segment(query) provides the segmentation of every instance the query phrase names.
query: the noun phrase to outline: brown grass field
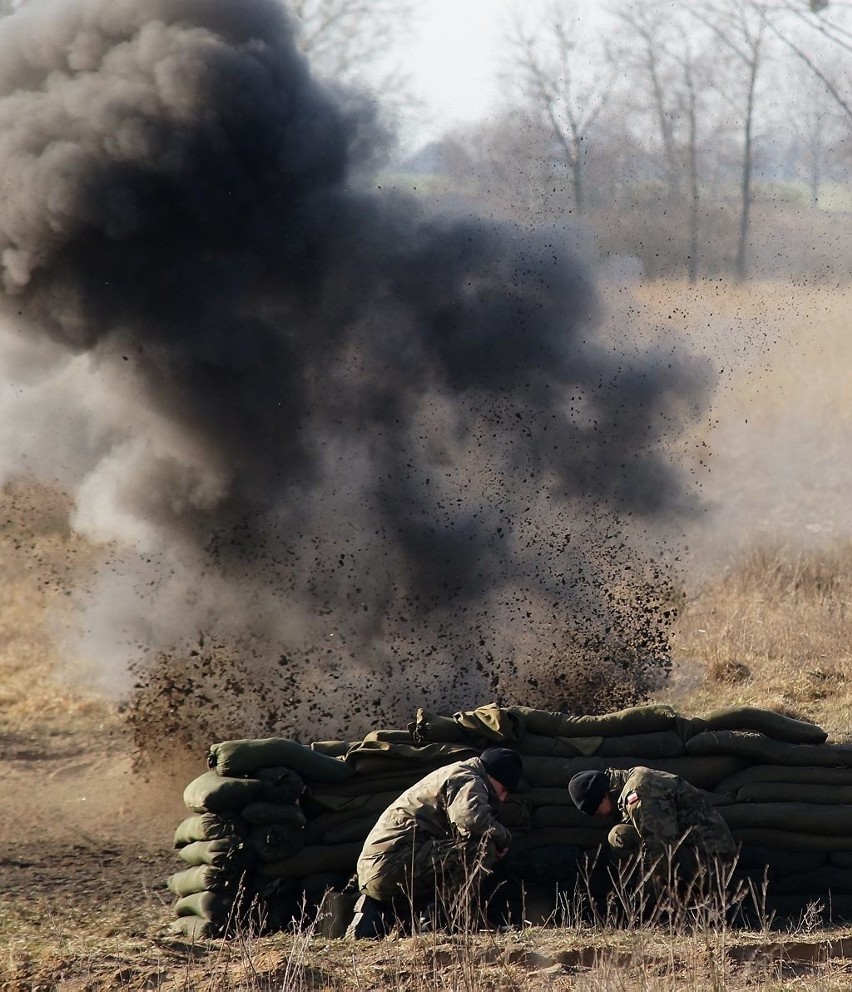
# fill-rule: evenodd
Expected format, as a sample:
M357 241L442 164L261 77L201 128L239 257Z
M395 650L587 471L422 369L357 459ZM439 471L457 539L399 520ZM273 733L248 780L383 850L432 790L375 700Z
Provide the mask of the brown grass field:
M181 789L199 770L199 755L178 755L172 767L141 777L134 772L129 737L119 705L85 691L86 671L69 663L61 632L72 619L72 591L92 573L101 554L69 531L67 502L61 495L22 478L0 490L0 989L99 992L106 989L219 990L566 990L839 990L852 988L852 932L819 930L806 919L789 931L732 931L707 918L680 932L661 926L591 927L567 916L560 926L531 926L509 933L438 934L355 944L326 938L313 926L299 932L189 946L169 934L171 898L163 881L175 869L170 837L183 812ZM852 525L848 455L852 423L852 345L848 333L849 290L765 284L733 289L713 282L693 289L676 283L638 287L634 312L655 337L662 333L710 357L721 373L712 404L679 449L700 483L706 507L688 530L681 611L673 637L675 664L671 680L656 696L691 714L734 703L761 706L820 722L835 741L852 738Z

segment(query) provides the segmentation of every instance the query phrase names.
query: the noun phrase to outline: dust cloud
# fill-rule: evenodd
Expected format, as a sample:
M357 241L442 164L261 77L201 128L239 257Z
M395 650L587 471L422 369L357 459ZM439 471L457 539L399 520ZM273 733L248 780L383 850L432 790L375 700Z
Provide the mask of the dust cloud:
M386 140L364 98L317 82L298 49L297 26L277 0L35 0L0 22L0 262L4 391L0 404L0 476L30 473L72 493L74 529L104 546L105 565L81 599L78 656L96 664L102 689L136 700L136 722L161 738L186 733L336 735L409 718L418 704L448 710L487 698L514 698L550 707L586 704L603 678L600 709L642 692L666 669L671 606L666 548L642 546L658 521L690 513L690 483L670 457L669 443L703 406L709 379L706 363L654 349L614 348L597 337L603 320L594 276L564 230L523 230L474 215L442 215L426 200L379 188L374 153Z

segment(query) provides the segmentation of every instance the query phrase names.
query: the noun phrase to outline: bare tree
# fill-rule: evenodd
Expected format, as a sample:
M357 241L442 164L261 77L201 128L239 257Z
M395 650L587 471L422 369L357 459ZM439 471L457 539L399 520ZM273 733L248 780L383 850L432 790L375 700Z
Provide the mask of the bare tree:
M574 4L563 1L552 4L542 22L531 32L518 17L513 22L509 35L510 54L513 70L510 79L518 87L525 102L545 126L566 165L577 213L583 213L586 199L584 162L587 144L595 124L608 102L617 70L610 59L595 60L591 53L592 44L581 44L579 22Z
M299 20L301 27L300 45L322 74L347 81L368 67L384 59L389 51L408 36L416 24L415 13L418 7L414 0L288 0L289 7Z
M770 5L759 0L704 0L700 3L686 5L687 9L706 27L723 47L733 55L740 68L743 87L742 106L738 112L741 118L743 143L740 176L740 217L735 264L735 276L741 280L747 276L747 251L752 201L752 181L754 162L754 138L757 102L758 81L767 58L766 42L770 17Z

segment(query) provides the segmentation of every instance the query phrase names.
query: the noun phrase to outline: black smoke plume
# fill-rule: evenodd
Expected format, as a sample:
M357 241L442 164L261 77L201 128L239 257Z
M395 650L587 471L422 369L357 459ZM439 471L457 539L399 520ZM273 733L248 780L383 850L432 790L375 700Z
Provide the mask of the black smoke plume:
M84 615L81 648L118 672L135 657L138 700L166 699L177 724L205 706L218 707L218 737L261 732L352 735L378 719L405 720L418 704L447 710L497 696L571 706L572 666L601 662L630 697L666 660L665 576L629 544L616 520L653 519L683 506L684 492L663 448L701 387L697 371L649 356L629 359L594 342L598 306L592 279L556 231L521 231L478 217L441 216L425 202L377 188L369 158L381 139L365 100L317 84L297 47L297 25L278 0L34 0L0 23L0 250L10 369L28 388L29 405L8 404L5 472L27 468L55 478L76 496L75 526L112 544L111 556ZM26 444L13 428L27 416Z

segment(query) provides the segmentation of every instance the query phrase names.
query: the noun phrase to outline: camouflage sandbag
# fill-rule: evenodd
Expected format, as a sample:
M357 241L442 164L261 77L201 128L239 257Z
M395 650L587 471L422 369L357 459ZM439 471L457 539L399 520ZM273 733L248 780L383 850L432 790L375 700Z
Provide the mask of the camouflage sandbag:
M665 758L641 761L634 757L587 758L524 757L524 777L532 788L547 787L557 787L566 788L573 774L585 770L604 770L608 768L626 769L639 765L643 765L681 776L689 783L703 789L711 789L720 781L731 776L744 766L742 759L725 755L715 755L706 757L695 757Z
M852 894L852 870L832 865L776 879L773 883L772 889L773 894L795 894L835 892L839 893Z
M753 803L728 805L719 807L719 812L731 829L768 827L803 833L852 835L852 806L834 805L819 805L795 802Z
M176 896L181 897L203 891L228 892L232 894L238 890L244 879L244 873L237 870L230 866L220 867L209 865L199 865L172 874L167 880L167 887Z
M852 851L852 837L821 834L766 827L733 828L731 832L736 842L745 845L777 848L783 851L806 851L831 853L841 851Z
M477 756L480 750L461 745L451 744L431 744L422 746L375 741L365 741L351 748L344 759L346 766L357 776L392 774L407 766L418 769L417 779L433 769L458 761Z
M310 744L311 749L328 757L337 758L343 758L353 743L337 740L315 741Z
M268 863L294 857L304 847L305 841L304 831L300 828L296 828L283 825L269 825L253 829L249 837L249 843L253 851L261 862Z
M262 782L261 800L268 803L283 804L289 804L297 801L305 789L305 782L298 772L286 767L271 767L258 769L254 776Z
M467 743L470 739L465 729L461 726L451 717L434 715L422 709L417 710L415 721L409 725L409 731L415 743L421 745L431 743Z
M852 785L852 769L828 767L769 765L754 765L745 768L733 775L720 781L714 789L718 792L736 793L742 786L755 782L781 782L817 785L848 786Z
M604 738L595 753L597 757L622 756L635 756L639 765L654 759L680 757L686 754L685 742L676 730L666 730L647 733Z
M304 811L301 806L292 803L284 804L259 801L248 804L241 812L241 819L254 828L271 825L286 826L299 829L303 828L307 821Z
M173 935L193 943L203 940L216 939L222 936L223 926L194 915L187 915L178 918L170 923L169 930Z
M751 762L776 765L805 766L852 766L852 745L822 745L794 744L772 739L757 733L734 731L708 731L690 738L686 743L687 754L693 756L704 756L716 754L728 754L741 757Z
M599 736L606 737L650 733L674 728L676 717L675 709L666 705L645 705L632 707L598 716L572 716L562 713L537 710L521 706L512 706L509 711L522 722L524 732L556 737Z
M829 856L827 852L792 851L769 847L745 844L741 846L737 862L738 867L744 869L769 869L770 877L775 877L812 871L825 866L828 862Z
M228 923L232 916L234 908L234 896L224 893L208 891L201 891L181 897L173 907L176 917L194 916L222 926Z
M205 865L244 867L250 866L255 860L249 849L241 842L235 843L230 839L194 842L180 848L177 853L180 858L190 866Z
M699 719L709 731L740 730L756 731L776 740L797 744L822 745L827 739L827 731L815 724L786 716L767 709L751 707L729 707L712 711Z
M297 878L318 873L331 872L349 875L354 874L356 863L363 845L358 841L344 844L330 845L308 845L295 857L261 865L258 870L259 875L268 878Z
M187 785L183 794L184 804L192 811L198 813L237 813L246 805L259 797L264 786L258 779L248 778L224 777L209 771L199 776Z
M233 816L222 816L211 813L202 813L187 817L177 827L174 836L173 845L176 849L197 841L226 840L238 840L245 836L246 832L245 825L240 818Z
M736 802L779 803L797 802L813 804L843 804L852 805L852 786L839 786L781 782L757 782L744 785L737 790Z
M211 745L208 755L208 766L223 776L253 775L261 769L270 768L287 768L296 772L306 781L332 782L344 780L351 775L351 770L342 760L330 757L294 740L282 738L266 738L254 740L237 740L222 742Z

